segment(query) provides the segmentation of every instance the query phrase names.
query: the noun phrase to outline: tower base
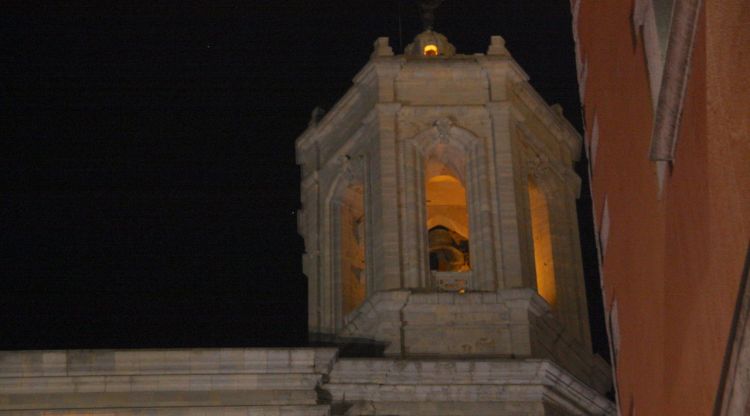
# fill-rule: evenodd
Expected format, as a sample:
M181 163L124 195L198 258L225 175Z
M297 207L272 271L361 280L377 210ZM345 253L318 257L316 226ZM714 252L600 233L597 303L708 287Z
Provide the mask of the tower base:
M547 360L526 359L522 360L482 359L475 360L429 359L389 359L341 358L334 366L324 388L331 396L333 414L350 416L371 415L409 415L420 416L453 415L492 416L500 414L511 415L615 415L616 411L613 404L597 392L577 380L564 370Z
M509 289L496 292L476 292L462 293L452 292L422 293L405 290L379 292L369 298L347 318L346 324L338 335L343 338L371 339L385 345L385 356L414 358L429 357L454 358L531 358L548 359L560 364L573 375L602 393L609 390L611 382L609 365L568 334L550 311L548 304L531 289Z

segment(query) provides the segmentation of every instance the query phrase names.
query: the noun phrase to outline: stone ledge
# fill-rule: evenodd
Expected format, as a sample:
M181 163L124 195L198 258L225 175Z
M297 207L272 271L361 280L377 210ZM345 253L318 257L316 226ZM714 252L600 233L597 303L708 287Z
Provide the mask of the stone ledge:
M483 403L486 408L497 408L498 403L525 403L533 408L534 403L540 409L547 405L566 410L566 414L580 414L582 408L585 414L604 415L614 414L614 405L605 398L550 361L530 359L522 360L455 360L341 359L330 375L329 382L323 387L332 394L333 401L365 402L374 403L379 409L380 403L450 403L454 402L471 403Z
M127 408L192 406L237 406L260 405L303 405L317 404L317 393L313 390L261 390L227 391L213 390L211 391L159 391L84 393L35 393L6 395L0 393L0 409L7 410L68 409Z
M537 383L539 378L538 374L540 367L545 360L530 359L518 360L502 359L480 360L416 359L388 359L344 358L339 361L329 376L329 383L351 383L412 384L422 383L453 384L507 384L511 379L513 383L520 384Z
M335 401L349 400L390 401L423 402L479 402L516 401L540 401L544 396L544 387L539 385L519 385L515 386L501 385L467 384L460 385L442 384L389 384L385 385L377 384L335 384L331 383L326 386Z
M198 374L313 373L329 366L336 353L336 349L284 348L267 348L265 349L196 349L174 350L79 350L57 351L12 351L0 352L0 379L10 377L120 375L170 374Z
M150 391L172 391L255 390L304 390L314 389L321 379L321 375L315 374L217 374L163 375L69 376L0 378L0 395L9 394L52 393L102 393Z
M486 416L509 415L540 416L545 415L544 406L538 403L506 402L508 403L488 402L424 402L420 403L412 402L385 402L360 401L350 404L346 416L404 415L417 416L455 415Z
M135 408L128 409L114 408L88 409L84 412L86 416L205 416L330 416L330 405L311 405L309 406L247 406L185 407ZM79 416L83 413L79 410L34 410L0 411L0 416Z

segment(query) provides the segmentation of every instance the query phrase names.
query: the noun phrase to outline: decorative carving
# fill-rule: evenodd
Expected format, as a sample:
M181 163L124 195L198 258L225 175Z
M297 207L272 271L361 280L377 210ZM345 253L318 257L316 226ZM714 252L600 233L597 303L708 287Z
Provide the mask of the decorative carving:
M536 178L540 178L548 172L550 168L549 162L550 162L549 158L545 153L538 154L534 153L534 154L527 156L526 163L527 172Z
M343 176L346 180L351 181L357 179L362 179L363 175L363 170L364 156L360 155L352 156L348 154L337 156L334 162L339 165Z
M454 157L450 155L463 155L464 161L470 160L472 152L476 151L482 144L482 139L473 134L473 133L458 126L448 117L441 117L432 122L432 127L422 131L414 136L406 139L422 157L433 157L442 162L446 162ZM436 145L449 145L436 147L451 148L453 149L447 152L443 151L434 152Z
M436 127L438 133L437 137L438 143L448 143L450 139L451 135L450 131L453 126L452 122L449 118L445 117L439 119L434 122L434 126Z

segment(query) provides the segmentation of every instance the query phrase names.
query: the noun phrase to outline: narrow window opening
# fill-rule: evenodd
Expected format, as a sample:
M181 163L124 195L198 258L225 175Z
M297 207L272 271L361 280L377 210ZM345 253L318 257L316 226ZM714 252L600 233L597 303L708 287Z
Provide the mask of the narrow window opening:
M543 192L532 178L528 179L528 189L531 218L531 227L533 243L537 289L539 294L551 305L555 305L556 293L551 232L550 226L549 209L546 197Z
M426 187L427 227L428 230L430 269L434 271L449 272L461 272L470 271L469 231L466 191L454 168L443 162L431 159L427 162Z
M358 307L365 299L366 278L365 271L365 232L364 199L363 186L359 184L352 184L345 190L342 200L340 216L341 220L341 270L342 312L345 316Z

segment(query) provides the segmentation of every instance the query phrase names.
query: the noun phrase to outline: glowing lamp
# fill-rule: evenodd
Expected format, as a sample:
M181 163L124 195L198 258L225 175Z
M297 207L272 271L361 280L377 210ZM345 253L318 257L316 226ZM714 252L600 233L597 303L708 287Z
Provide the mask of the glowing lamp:
M438 49L436 45L434 44L429 44L423 47L423 54L426 56L437 56L438 54Z

